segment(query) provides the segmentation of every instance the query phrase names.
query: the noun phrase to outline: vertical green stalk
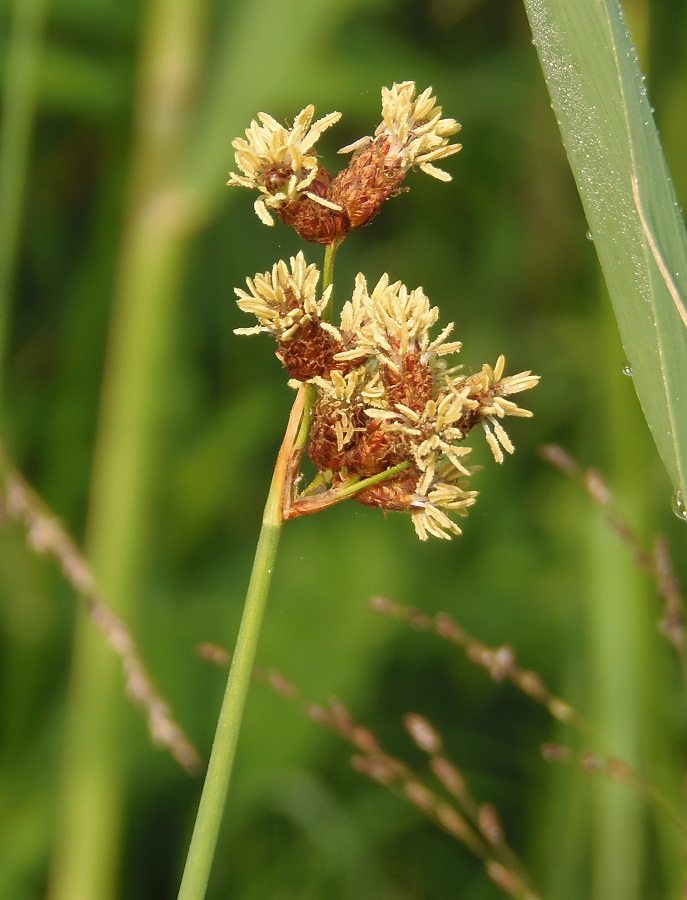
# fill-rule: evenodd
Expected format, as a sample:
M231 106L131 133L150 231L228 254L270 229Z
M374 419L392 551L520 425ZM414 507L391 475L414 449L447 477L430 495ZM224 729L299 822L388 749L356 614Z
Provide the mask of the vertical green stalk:
M592 508L589 514L589 572L586 613L590 686L591 715L611 752L643 771L642 731L651 729L651 719L644 705L643 681L652 674L644 668L648 644L654 637L648 618L646 588L638 574L630 551L609 528L603 510ZM592 898L618 897L637 900L643 895L646 860L646 811L643 800L625 785L600 779L593 783L592 864ZM601 315L600 327L608 333L603 343L607 348L603 369L598 373L605 383L604 406L600 418L610 452L610 477L621 503L634 521L642 521L646 498L640 473L648 450L642 434L641 421L629 378L621 374L625 361L618 347L611 313ZM631 455L627 451L629 434L633 434Z
M294 404L275 469L265 510L240 626L193 832L177 900L203 900L206 892L232 773L244 710L255 658L281 531L284 491L291 488L286 482L292 452L303 450L306 445L313 399L313 386L303 385ZM333 264L338 243L326 246L323 274L322 291L326 290L333 282Z
M0 379L4 371L4 366L14 273L21 229L21 214L29 160L32 128L34 117L39 73L43 26L48 0L15 0L13 7L13 18L8 41L2 101L3 114L0 129Z
M141 50L133 153L128 189L128 209L120 249L120 258L95 451L86 545L90 560L111 606L131 622L136 606L140 564L146 534L147 508L154 463L159 408L163 407L166 365L174 302L178 292L191 213L175 188L180 157L185 146L188 101L192 99L199 66L198 40L204 4L194 0L149 0L144 10L144 33ZM124 746L121 709L125 701L114 658L103 650L101 639L82 614L75 633L54 851L50 881L50 900L108 900L117 895L116 878L124 795Z
M275 478L268 498L237 639L192 837L178 896L179 900L200 900L205 896L235 757L236 749L272 575L282 526L280 511L282 484Z

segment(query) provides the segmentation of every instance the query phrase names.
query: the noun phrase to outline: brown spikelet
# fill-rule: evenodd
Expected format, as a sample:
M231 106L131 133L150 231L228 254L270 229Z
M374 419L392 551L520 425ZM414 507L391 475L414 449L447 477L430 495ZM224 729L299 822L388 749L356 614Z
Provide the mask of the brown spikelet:
M338 473L345 465L348 447L339 447L335 428L329 410L320 403L314 409L311 425L310 438L308 449L308 455L315 466L321 471L330 470Z
M332 209L322 205L304 194L297 201L275 211L281 221L295 229L301 238L309 242L327 245L343 238L351 228L346 211ZM309 193L327 199L331 199L330 194L332 178L324 167L320 167L316 178L307 189Z
M391 197L399 193L406 171L399 156L388 157L389 141L385 135L377 138L354 156L348 167L340 172L332 182L328 196L330 200L342 206L348 218L351 231L367 224L379 211L382 204Z
M403 369L398 373L387 367L382 368L382 381L387 388L391 406L400 403L420 413L425 409L426 404L433 396L435 381L434 374L429 366L421 362L418 353L407 353L403 359Z
M315 376L327 376L333 368L340 368L340 364L334 360L334 355L342 350L341 344L336 341L334 337L321 328L319 322L310 320L303 325L286 341L279 342L277 355L291 377L303 382Z
M379 473L385 469L402 461L396 458L393 438L389 434L382 430L380 423L368 419L365 428L349 451L346 457L347 468L352 472L363 477L370 477Z
M376 507L389 511L407 511L412 508L413 498L417 483L420 477L420 473L416 466L412 466L395 477L363 489L355 495L355 500L364 505Z

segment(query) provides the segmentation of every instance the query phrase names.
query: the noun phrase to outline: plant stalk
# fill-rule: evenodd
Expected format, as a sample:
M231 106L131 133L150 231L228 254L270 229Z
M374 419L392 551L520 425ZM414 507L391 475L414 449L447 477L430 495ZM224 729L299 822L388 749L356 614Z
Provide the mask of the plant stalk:
M267 500L240 626L193 832L177 900L203 900L206 892L232 773L241 724L251 677L285 512L290 506L291 482L301 455L307 443L314 391L311 385L302 384L293 406L274 472ZM326 246L322 290L332 284L334 259L338 243Z
M86 553L93 570L115 613L132 623L138 610L135 603L149 522L149 493L154 482L157 443L168 380L166 376L176 302L181 284L191 218L188 204L179 197L177 172L187 139L189 107L202 58L201 17L205 4L196 0L147 0L143 7L144 29L139 56L133 151L127 179L127 211L120 243L119 260L102 391L89 500ZM111 900L116 896L125 792L126 742L122 737L125 704L117 661L103 649L101 636L96 633L84 609L76 620L73 649L48 896L52 900Z
M300 389L293 407L275 469L267 500L240 627L232 661L187 859L177 900L203 900L206 891L232 772L241 724L258 644L262 621L267 599L283 522L282 511L284 491L289 488L288 476L293 448L303 413L306 389L303 384Z
M2 98L3 115L0 130L0 375L4 373L4 364L8 340L12 290L21 230L22 210L29 163L31 156L31 143L37 98L43 33L46 14L47 0L19 0L13 4L11 28L7 45Z

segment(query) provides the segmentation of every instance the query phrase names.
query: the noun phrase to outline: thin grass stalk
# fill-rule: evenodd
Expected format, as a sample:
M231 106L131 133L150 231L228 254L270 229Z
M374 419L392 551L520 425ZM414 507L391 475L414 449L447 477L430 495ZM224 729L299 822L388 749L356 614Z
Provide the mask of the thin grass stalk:
M43 30L48 0L15 0L6 53L0 134L0 411L3 405L3 391L2 384L11 313L11 300L17 256L20 239L23 202L31 154L30 149L37 98Z
M283 522L269 513L274 501L274 489L268 501L257 547L243 614L209 762L195 824L178 896L180 900L196 900L205 896L224 810L230 779L232 774L239 734L273 570Z
M612 751L635 766L639 766L640 703L637 689L641 676L636 651L642 640L637 621L642 592L626 550L609 531L601 513L593 508L589 513L587 533L589 561L586 598L589 685L591 712ZM645 854L644 837L644 810L640 799L624 785L599 779L593 784L591 862L592 888L590 896L594 900L615 896L636 900L641 896Z
M120 262L96 444L86 544L92 566L117 615L133 620L155 446L173 307L178 293L190 213L174 190L174 178L187 124L186 105L199 69L198 20L204 5L193 0L151 0L145 10L145 32L141 50L133 157L129 179L129 209L120 250ZM102 651L101 641L84 614L79 617L75 637L56 830L58 835L52 864L50 900L108 900L116 895L116 875L124 794L122 720L121 711L124 701L114 661Z
M299 402L294 406L281 457L283 465L277 465L267 500L239 631L233 656L197 815L178 896L180 900L198 900L205 896L228 792L245 705L251 678L282 527L282 498L285 477L296 431L300 422L305 388L299 392Z
M312 402L312 386L302 384L292 410L275 468L267 500L237 640L233 655L208 767L177 900L203 900L206 892L229 787L247 695L253 671L259 638L285 512L290 505L292 461L300 455L307 444ZM338 244L327 245L324 259L322 290L326 290L333 282L334 260Z

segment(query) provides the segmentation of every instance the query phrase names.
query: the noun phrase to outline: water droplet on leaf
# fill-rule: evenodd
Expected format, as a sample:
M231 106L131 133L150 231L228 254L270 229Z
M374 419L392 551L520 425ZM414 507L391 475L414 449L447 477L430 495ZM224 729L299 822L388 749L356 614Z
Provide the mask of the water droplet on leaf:
M687 522L687 504L686 504L681 491L677 490L673 495L671 504L674 514L680 519Z
M626 362L623 367L622 371L625 376L631 377L633 376L633 372L632 367L628 362Z

